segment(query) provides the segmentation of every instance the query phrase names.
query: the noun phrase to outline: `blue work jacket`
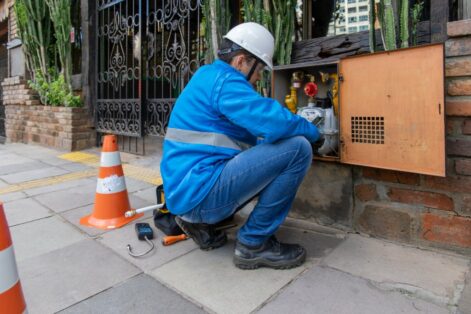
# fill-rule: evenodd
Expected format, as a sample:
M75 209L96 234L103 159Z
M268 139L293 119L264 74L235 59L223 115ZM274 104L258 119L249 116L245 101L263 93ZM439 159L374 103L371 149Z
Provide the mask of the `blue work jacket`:
M167 207L174 214L181 215L191 210L199 204L210 191L227 162L243 150L259 143L272 143L282 139L300 135L304 136L311 142L317 141L319 137L317 127L302 118L293 114L274 99L263 97L256 92L243 74L225 62L218 60L212 64L201 67L194 75L177 100L170 117L169 123L163 147L163 157L161 163L161 172L164 184Z

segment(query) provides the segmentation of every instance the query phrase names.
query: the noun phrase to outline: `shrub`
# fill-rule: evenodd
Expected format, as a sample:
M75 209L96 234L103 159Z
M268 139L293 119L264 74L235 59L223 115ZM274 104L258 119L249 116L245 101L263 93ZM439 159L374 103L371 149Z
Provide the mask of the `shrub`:
M49 70L50 80L49 84L39 70L36 73L35 81L28 81L30 87L38 92L42 103L46 105L56 106L77 107L82 106L82 102L79 96L75 96L72 92L68 92L68 88L64 78L63 74L57 75L54 70Z

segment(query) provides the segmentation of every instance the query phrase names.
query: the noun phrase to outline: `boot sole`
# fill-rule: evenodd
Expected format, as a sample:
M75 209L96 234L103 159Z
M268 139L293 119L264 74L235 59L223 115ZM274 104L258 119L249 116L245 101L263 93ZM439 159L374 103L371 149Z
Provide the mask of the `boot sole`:
M306 251L305 251L295 259L289 262L283 261L272 262L268 260L260 258L254 259L245 259L234 255L234 262L235 266L243 270L250 270L257 269L261 267L266 267L276 269L289 269L297 267L303 264L306 258Z
M218 242L213 242L211 245L207 246L202 245L196 241L194 237L193 238L186 228L183 224L182 225L178 219L175 219L175 221L180 228L181 228L183 232L197 244L201 250L205 251L209 251L213 249L215 249L221 247L227 243L227 236L225 236Z

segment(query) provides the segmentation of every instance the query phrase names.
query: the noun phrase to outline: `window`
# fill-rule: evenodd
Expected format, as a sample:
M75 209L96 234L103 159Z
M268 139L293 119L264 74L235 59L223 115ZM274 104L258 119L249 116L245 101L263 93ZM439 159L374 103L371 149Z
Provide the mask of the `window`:
M360 6L359 8L359 12L364 12L368 11L368 7L366 6Z
M363 16L359 16L359 20L360 22L363 21L368 21L369 19L368 15L361 15Z
M349 23L356 22L357 22L357 17L349 17L348 20Z
M348 2L349 4L356 3L356 0L348 0Z
M359 28L360 31L364 31L369 29L369 26L367 25L361 25Z
M359 0L359 2L366 2L368 0Z
M349 27L348 29L349 33L357 32L357 27L356 26L354 27Z
M339 30L340 33L345 33L346 32L346 28L344 27L340 27Z
M348 8L348 13L356 13L357 9L356 11L356 7L351 7L353 8Z

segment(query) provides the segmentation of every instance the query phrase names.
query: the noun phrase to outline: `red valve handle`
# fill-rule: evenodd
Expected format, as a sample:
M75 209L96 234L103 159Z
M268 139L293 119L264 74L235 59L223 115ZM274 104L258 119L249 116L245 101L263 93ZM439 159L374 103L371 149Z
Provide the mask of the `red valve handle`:
M305 85L304 90L305 94L310 97L313 97L317 95L318 91L318 85L313 82L309 82Z

